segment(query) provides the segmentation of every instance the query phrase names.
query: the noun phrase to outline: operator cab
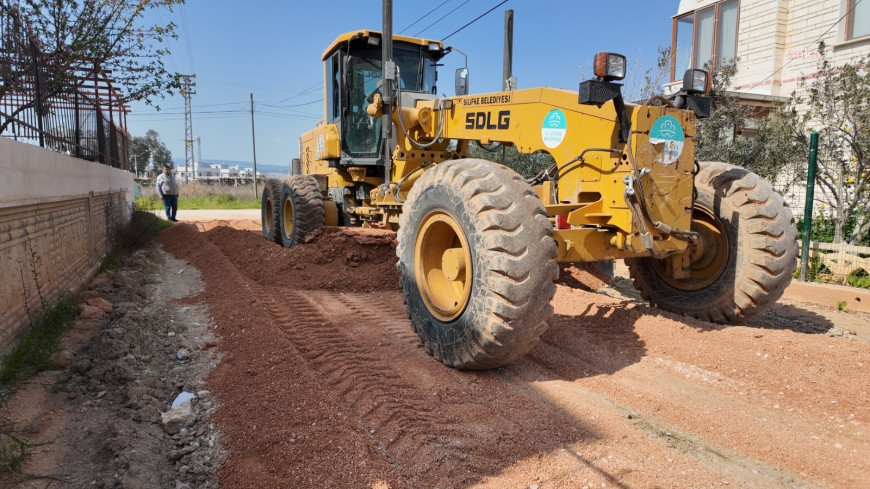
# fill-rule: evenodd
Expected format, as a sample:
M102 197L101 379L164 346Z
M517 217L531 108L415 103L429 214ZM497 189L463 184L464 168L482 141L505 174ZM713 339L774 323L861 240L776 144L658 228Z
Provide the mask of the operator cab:
M381 146L382 119L369 116L365 109L372 101L373 94L381 92L382 66L381 32L361 30L341 35L331 44L322 57L325 65L325 97L326 123L338 125L341 143L341 157L337 164L343 166L372 166L384 163L384 152ZM399 80L401 91L435 94L437 77L436 69L437 63L446 53L440 41L393 36L393 59L399 70Z

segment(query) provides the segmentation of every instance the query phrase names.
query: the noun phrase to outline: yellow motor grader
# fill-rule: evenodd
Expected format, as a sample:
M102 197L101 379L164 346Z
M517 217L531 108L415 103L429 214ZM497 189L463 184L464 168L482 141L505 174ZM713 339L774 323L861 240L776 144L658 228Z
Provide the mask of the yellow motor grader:
M559 263L625 259L636 288L652 306L718 323L738 323L760 314L779 298L795 271L796 233L793 216L770 185L751 172L723 163L695 162L695 118L709 115L709 75L702 70L688 70L679 94L638 104L624 102L618 81L625 76L625 57L603 52L595 56L595 78L582 82L578 91L538 88L472 95L467 93L468 70L457 69L455 97L436 96L436 65L450 50L439 41L393 35L385 22L384 33L361 30L340 35L324 52L324 120L300 138L299 154L287 179L268 181L262 196L263 236L289 248L322 226L366 226L397 230L399 283L413 328L429 354L450 367L482 370L503 365L529 352L548 325ZM469 144L513 146L521 153L547 152L556 162L528 180L501 164L468 157Z

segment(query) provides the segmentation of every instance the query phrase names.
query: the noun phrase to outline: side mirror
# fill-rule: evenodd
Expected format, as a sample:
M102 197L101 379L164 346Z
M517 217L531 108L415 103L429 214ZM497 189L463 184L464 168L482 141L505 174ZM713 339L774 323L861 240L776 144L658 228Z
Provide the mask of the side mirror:
M456 96L463 96L468 94L469 86L469 73L467 68L457 68L455 76L455 92Z

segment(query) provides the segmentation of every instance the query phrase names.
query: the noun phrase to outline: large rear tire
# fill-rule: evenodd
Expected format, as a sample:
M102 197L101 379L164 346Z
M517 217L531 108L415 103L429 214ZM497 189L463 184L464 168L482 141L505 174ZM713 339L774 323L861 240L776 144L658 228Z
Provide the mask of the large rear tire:
M527 353L545 330L553 309L550 302L555 292L554 280L559 272L554 260L557 250L545 209L531 187L511 169L483 160L467 159L442 163L424 172L410 191L401 216L397 251L401 290L413 328L428 353L448 366L465 369L484 369L502 366Z
M301 243L307 235L314 232L325 224L325 211L321 191L316 179L309 175L293 175L284 180L281 193L280 220L280 236L282 245L288 248Z
M701 162L695 181L697 195L693 212L692 230L700 233L701 239L684 253L664 259L642 258L626 260L634 285L645 299L658 308L722 324L739 324L762 313L779 299L791 280L796 267L797 231L793 215L777 192L765 181L752 172L722 162ZM670 271L685 258L690 264L689 278L676 279Z
M263 236L268 240L281 245L279 203L281 194L282 184L279 180L273 179L268 179L265 183L262 195L261 210L261 219Z

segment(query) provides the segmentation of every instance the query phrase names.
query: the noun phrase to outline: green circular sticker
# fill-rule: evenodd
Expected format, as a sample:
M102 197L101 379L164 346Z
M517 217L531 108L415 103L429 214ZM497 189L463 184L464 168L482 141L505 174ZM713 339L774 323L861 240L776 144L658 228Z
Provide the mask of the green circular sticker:
M551 148L555 148L560 145L564 138L567 131L567 121L564 112L559 109L553 109L546 114L542 126L542 138L546 147Z
M650 131L649 142L657 146L661 144L663 149L658 155L656 161L666 165L674 163L681 155L685 142L685 136L680 123L675 117L669 115L665 115L660 117L654 122Z

